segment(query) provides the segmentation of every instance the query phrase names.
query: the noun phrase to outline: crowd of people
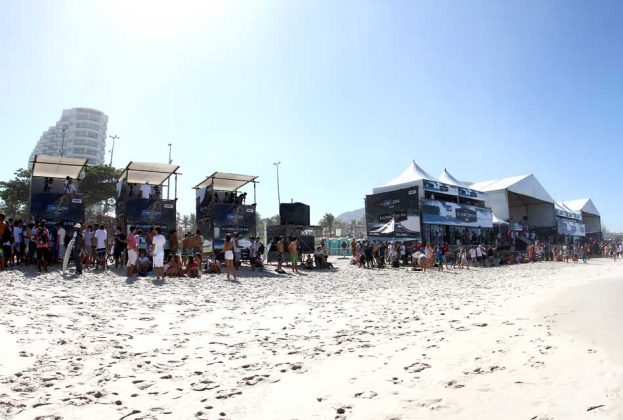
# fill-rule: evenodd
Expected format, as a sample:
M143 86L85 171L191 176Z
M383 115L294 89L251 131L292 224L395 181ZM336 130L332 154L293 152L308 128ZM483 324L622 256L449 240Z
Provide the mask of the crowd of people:
M167 240L161 227L153 226L145 230L131 225L127 235L121 225L109 230L104 224L91 224L84 226L78 222L69 227L59 222L50 228L45 220L23 222L0 214L0 236L3 246L0 250L0 270L19 265L34 265L39 272L48 272L51 265L61 264L66 260L72 261L77 275L82 274L83 269L106 270L113 264L115 268L126 267L128 276L145 276L154 271L157 280L167 277L200 277L204 274L226 274L228 279L236 279L245 259L251 270L263 270L266 249L259 237L251 239L243 253L241 234L226 234L223 250L204 254L204 239L200 230L186 233L180 243L176 230L169 231ZM451 247L446 243L436 245L420 242L357 240L350 241L351 264L363 268L410 267L416 270L442 269L452 266L462 268L542 261L587 262L593 256L598 255L618 259L623 255L623 242L601 242L595 246L588 243L569 243L558 247L536 239L530 242L525 252L501 252L492 245L465 245ZM299 237L276 237L268 247L277 260L276 272L285 273L284 267L288 267L296 274L301 269L311 270L334 268L329 259L330 252L324 241L311 252L303 253ZM71 255L65 256L71 241Z

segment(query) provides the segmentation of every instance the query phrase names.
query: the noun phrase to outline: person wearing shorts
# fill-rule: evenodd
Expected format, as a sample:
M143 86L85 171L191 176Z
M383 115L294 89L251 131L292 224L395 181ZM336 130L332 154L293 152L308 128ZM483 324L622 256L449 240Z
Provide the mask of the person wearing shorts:
M227 280L230 280L230 275L233 275L234 280L237 280L236 273L234 263L234 245L232 241L232 237L231 234L227 234L225 239L224 250L224 254L227 272Z
M164 248L166 241L165 237L162 234L162 229L157 225L154 230L154 235L152 239L153 260L153 264L154 270L156 274L156 280L164 279Z
M129 234L127 240L128 253L127 270L127 276L131 277L135 275L138 256L138 238L136 234L136 227L131 225Z
M105 227L102 223L94 234L96 245L96 261L95 270L100 264L103 270L107 268L106 257L106 252L108 243L107 236L107 230L106 232Z
M290 259L292 265L292 269L294 273L299 273L298 266L298 239L295 237L293 237L288 247Z
M284 253L285 243L283 238L281 237L280 236L275 246L278 254L277 259L277 268L275 271L280 273L284 273L283 269L282 268Z
M36 246L37 264L38 271L40 272L42 267L48 272L48 256L50 244L50 238L49 231L45 227L44 222L40 222L37 229L35 233Z

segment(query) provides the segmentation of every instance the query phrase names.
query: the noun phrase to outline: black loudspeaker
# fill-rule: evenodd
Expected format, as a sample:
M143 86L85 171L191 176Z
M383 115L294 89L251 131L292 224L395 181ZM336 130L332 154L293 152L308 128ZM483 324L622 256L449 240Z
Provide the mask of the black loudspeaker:
M280 221L281 225L297 225L310 226L310 206L302 203L297 202L295 203L281 203L279 211L280 217Z

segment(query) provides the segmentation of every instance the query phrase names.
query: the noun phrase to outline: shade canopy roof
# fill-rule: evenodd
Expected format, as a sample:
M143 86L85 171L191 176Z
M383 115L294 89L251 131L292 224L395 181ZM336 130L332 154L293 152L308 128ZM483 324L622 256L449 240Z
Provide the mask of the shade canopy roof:
M533 174L531 174L486 181L478 182L470 185L470 188L478 191L487 192L500 191L504 190L553 204L554 200L536 178Z
M448 172L446 168L438 178L439 181L448 184L467 188L473 183L469 182L461 181L457 179Z
M400 175L382 186L383 187L374 188L372 192L376 193L390 191L408 187L419 181L424 180L436 181L436 179L421 168L413 161Z
M244 175L221 172L215 172L200 183L195 186L194 189L198 189L207 187L211 187L213 190L224 191L235 191L252 182L256 182L257 176Z
M88 159L62 157L58 156L36 155L35 156L32 162L32 176L40 177L59 178L65 178L69 176L74 179L78 178L87 165Z
M572 211L577 212L583 212L598 216L600 216L599 212L594 204L590 198L584 198L586 199L581 199L565 201L561 202L562 206L563 205Z
M176 165L157 163L135 162L130 162L124 170L119 178L119 181L124 180L129 183L136 183L143 184L147 182L152 185L160 185L164 182L180 168Z

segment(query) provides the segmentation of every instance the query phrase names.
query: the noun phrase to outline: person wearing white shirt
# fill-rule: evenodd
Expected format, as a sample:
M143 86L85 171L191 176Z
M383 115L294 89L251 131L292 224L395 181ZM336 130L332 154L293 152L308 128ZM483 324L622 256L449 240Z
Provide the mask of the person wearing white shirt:
M21 263L22 257L24 253L25 248L23 239L23 235L22 222L18 220L13 228L14 244L14 254L16 257L17 264Z
M477 260L476 262L477 253L476 249L473 247L471 248L470 248L469 252L472 265L472 266L476 266Z
M66 230L64 229L63 224L62 222L59 222L57 226L57 236L58 252L58 256L59 260L63 261L65 254L65 249L66 251L65 244Z
M162 234L162 229L158 226L154 228L155 234L152 239L153 251L153 265L158 281L160 278L164 279L164 246L166 242L165 238Z
M94 234L94 238L96 239L96 264L95 268L96 270L100 264L103 270L107 268L106 261L107 239L107 232L103 223Z
M152 187L149 183L149 181L146 181L140 188L141 198L145 199L149 199L152 193Z

